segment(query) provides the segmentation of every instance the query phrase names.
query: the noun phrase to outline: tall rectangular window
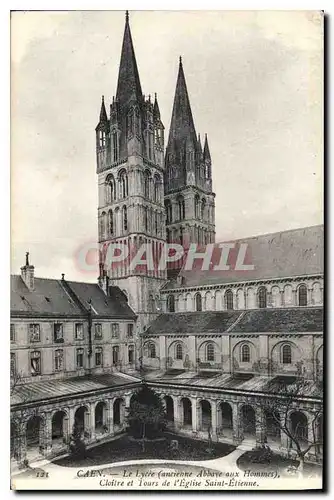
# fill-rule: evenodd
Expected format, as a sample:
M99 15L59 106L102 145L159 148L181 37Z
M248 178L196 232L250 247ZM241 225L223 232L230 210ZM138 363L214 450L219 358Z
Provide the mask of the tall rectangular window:
M95 326L95 339L102 339L102 324L98 323L96 323Z
M129 364L133 364L134 362L134 346L132 345L131 344L128 348L128 360Z
M30 342L39 342L40 340L40 325L38 324L30 324L29 327L29 332Z
M84 336L83 329L83 325L82 323L78 323L76 324L75 325L75 339L78 340L83 340Z
M64 354L62 349L59 349L55 351L55 371L62 371L63 369Z
M76 362L77 368L82 368L83 366L83 356L84 352L83 348L78 348L76 352Z
M132 338L133 338L133 331L134 325L132 323L128 323L127 328L127 337Z
M102 366L102 358L103 360L102 348L100 347L96 347L95 350L95 366L97 367Z
M41 373L41 355L40 351L32 351L30 355L31 373L33 376L38 375Z
M54 326L54 342L58 343L62 343L64 341L63 334L63 324L61 323L55 323Z
M118 159L118 141L117 132L114 132L113 135L113 160L115 163Z
M119 361L119 346L113 346L112 351L112 357L113 363L114 365L118 363Z
M15 326L14 324L10 324L10 340L11 342L15 342Z
M119 328L119 324L117 323L113 323L112 322L111 327L112 338L119 338L119 333L120 335Z

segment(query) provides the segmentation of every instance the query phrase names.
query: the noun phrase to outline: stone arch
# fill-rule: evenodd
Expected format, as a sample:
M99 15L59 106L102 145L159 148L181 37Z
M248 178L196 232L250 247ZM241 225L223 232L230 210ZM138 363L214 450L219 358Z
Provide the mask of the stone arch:
M175 295L173 294L169 294L167 298L167 312L175 312Z
M182 423L183 427L192 426L192 405L191 400L187 397L183 397L180 402L182 410Z
M181 362L185 359L186 354L188 354L188 348L186 343L182 340L179 339L174 341L169 345L168 350L168 357L172 358L173 360L177 360ZM182 349L182 359L176 357L178 351L179 355L181 353L179 345Z
M218 407L218 429L219 433L226 436L227 437L232 437L233 424L232 409L231 405L227 402L221 402Z
M284 287L284 305L286 306L293 305L293 292L292 285L290 284L286 284Z
M198 347L197 353L198 355L198 359L202 362L206 363L209 362L213 362L218 363L220 360L220 348L218 344L214 340L208 339L210 340L204 340ZM210 345L214 347L214 359L208 359L207 352Z
M107 432L107 406L106 402L102 401L98 401L96 405L94 414L95 428L96 433L100 433L102 434L106 432Z
M172 397L168 395L167 394L164 398L166 411L166 417L168 422L174 422L174 402Z
M270 444L276 443L279 444L281 443L281 436L280 417L279 413L276 411L265 410L264 413L265 422L266 436L267 443Z
M106 177L104 185L105 195L105 203L107 204L111 203L116 200L116 195L117 197L116 190L116 185L115 180L113 174L108 174Z
M116 398L113 404L113 408L114 424L116 426L122 426L124 422L125 410L125 402L123 398L119 397L117 398Z
M41 416L35 415L29 418L26 423L26 440L27 450L36 449L40 449L42 445L42 427L44 422Z
M257 361L258 356L257 355L257 350L255 344L251 341L247 339L238 342L233 348L233 357L239 364L243 365L252 364ZM247 345L248 349L243 347ZM247 358L250 361L246 361ZM249 353L249 357L248 354L246 354Z
M296 364L302 359L302 352L299 346L295 343L291 341L287 340L282 340L273 345L271 349L271 362L272 366L278 367L279 371L284 371L295 372L297 368ZM284 359L283 360L284 352L284 346L291 346L291 363L286 363L288 362L283 363Z
M68 427L69 423L67 411L61 409L57 409L52 416L52 445L54 446L55 442L58 442L59 444L66 443L70 430Z
M183 312L184 308L184 305L183 294L179 294L178 296L177 303L177 308L179 312Z
M228 289L225 291L224 298L224 306L225 310L233 310L235 305L234 302L233 292L232 289Z
M210 429L212 432L212 411L211 404L208 400L204 399L203 399L199 402L200 416L200 429L207 432Z
M218 311L223 310L223 296L221 290L216 290L214 298L215 304L215 310Z
M241 424L244 438L251 438L255 437L256 431L256 420L255 411L253 407L247 404L244 404L241 408Z
M212 296L210 291L207 291L204 296L204 305L203 310L205 311L212 310Z
M257 304L258 308L267 308L268 304L267 289L265 286L260 286L257 291Z
M307 285L304 283L302 283L297 286L297 302L299 306L305 306L309 305L308 302L308 296Z
M308 441L308 419L304 412L300 410L295 410L297 411L292 411L289 415L289 419L290 431L292 435L298 442L301 448L306 448ZM295 446L292 440L291 445L293 447Z
M152 339L148 339L150 340L145 341L143 345L143 352L146 358L155 358L159 357L159 343Z
M85 436L86 435L84 434L89 432L89 411L86 405L80 405L76 410L74 416L74 421L77 428L81 435Z
M190 292L186 294L186 301L185 299L186 307L186 311L193 311L192 302L192 296Z
M201 311L203 310L202 303L202 297L200 292L197 292L194 297L195 305L195 311Z
M249 309L253 309L256 307L255 300L255 293L253 288L251 287L250 286L247 290L247 308Z

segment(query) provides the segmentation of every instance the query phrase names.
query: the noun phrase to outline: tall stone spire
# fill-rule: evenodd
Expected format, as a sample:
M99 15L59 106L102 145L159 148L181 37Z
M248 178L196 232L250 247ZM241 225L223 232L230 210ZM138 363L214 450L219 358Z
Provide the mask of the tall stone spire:
M103 123L108 121L105 105L104 98L103 94L102 97L101 107L100 114L100 123Z
M143 101L143 96L140 81L130 29L128 10L126 14L125 28L124 32L121 56L117 86L116 99L121 107L126 105L133 100L139 102Z
M204 144L203 157L204 161L209 160L207 161L211 162L211 157L209 148L208 143L207 134L205 134L205 140Z
M180 56L178 74L175 94L168 142L167 149L178 149L186 142L191 142L194 146L197 146L197 140L188 93L185 77L183 69L182 59Z

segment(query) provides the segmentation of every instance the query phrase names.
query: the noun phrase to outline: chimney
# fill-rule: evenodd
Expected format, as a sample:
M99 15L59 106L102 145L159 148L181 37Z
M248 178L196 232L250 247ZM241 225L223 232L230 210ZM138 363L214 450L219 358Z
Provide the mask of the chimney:
M26 252L26 261L25 266L21 266L21 277L25 284L29 290L33 290L34 288L34 266L29 264L29 252Z

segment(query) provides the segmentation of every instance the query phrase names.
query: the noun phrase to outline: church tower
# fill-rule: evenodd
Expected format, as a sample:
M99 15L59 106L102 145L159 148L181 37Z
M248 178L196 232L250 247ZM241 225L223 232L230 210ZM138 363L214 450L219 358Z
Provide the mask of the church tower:
M160 309L158 299L160 287L165 283L166 271L159 270L157 264L165 238L164 179L164 127L161 120L157 96L151 102L151 97L145 98L142 92L130 29L128 12L126 14L125 27L121 55L116 95L111 101L109 118L106 110L104 96L102 99L99 122L96 128L96 143L98 186L98 240L105 251L100 252L100 285L107 294L110 286L119 286L127 296L130 305L138 315L138 325L140 330L153 319ZM133 259L144 245L149 245L155 266L139 265L132 269ZM119 245L127 249L128 258L111 266L106 249L110 246L115 249ZM115 256L121 250L111 250ZM149 257L145 251L141 259Z
M173 108L165 161L165 187L166 231L167 242L180 243L186 250L191 242L201 245L215 242L215 195L212 191L212 167L207 135L205 135L204 146L202 150L200 135L196 134L181 57L180 57L178 74ZM175 265L180 267L180 262Z

